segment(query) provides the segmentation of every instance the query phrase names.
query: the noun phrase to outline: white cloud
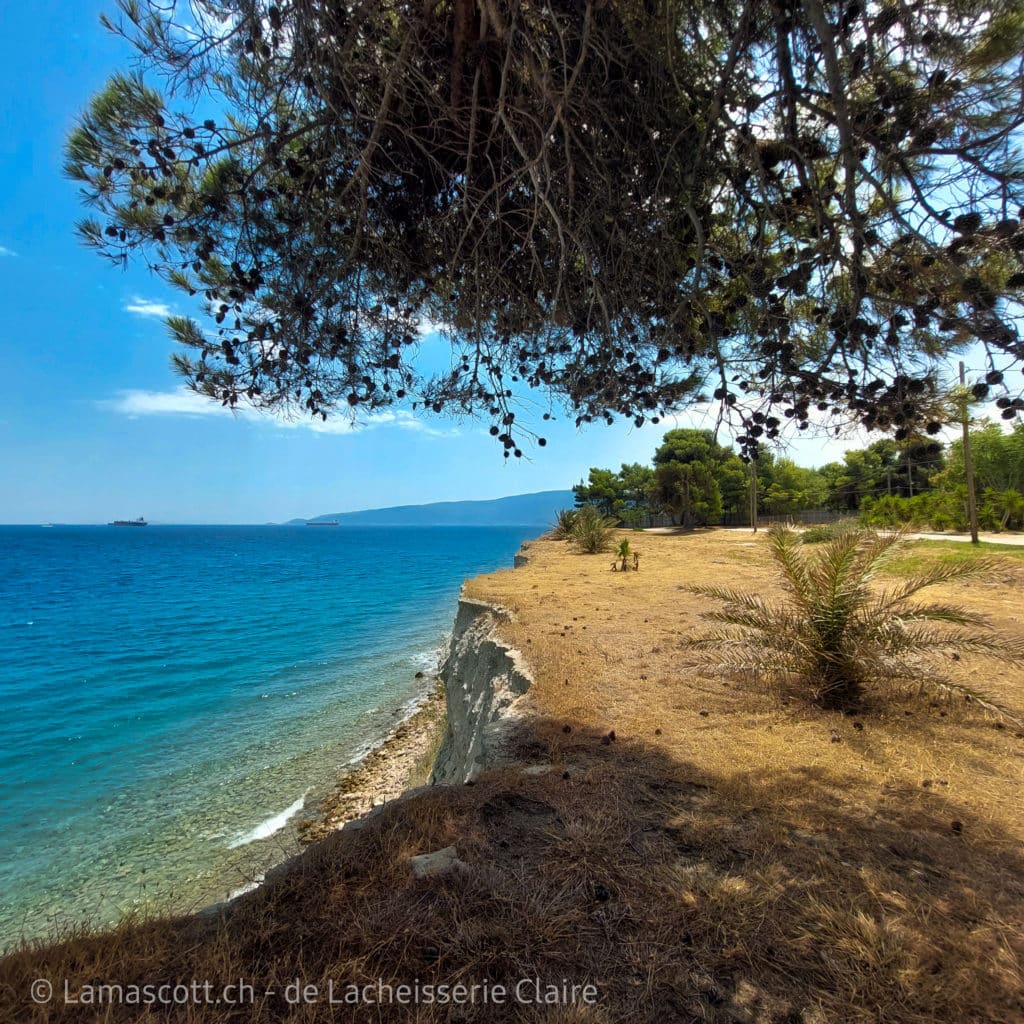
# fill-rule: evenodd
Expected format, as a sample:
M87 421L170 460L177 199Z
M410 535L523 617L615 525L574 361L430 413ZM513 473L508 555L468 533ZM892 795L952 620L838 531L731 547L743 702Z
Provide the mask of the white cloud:
M442 428L434 427L430 425L406 410L400 410L396 412L386 412L370 415L368 426L391 426L401 429L423 434L432 437L455 437L460 436L460 431L456 427ZM325 423L321 422L321 426L325 427L329 425L330 419ZM315 431L317 427L315 421L312 426Z
M454 332L451 324L441 321L425 320L418 322L416 329L418 334L423 337L444 333L449 334Z
M4 246L0 245L0 257L17 257L18 253L11 249Z
M172 313L171 308L165 303L145 299L135 296L129 303L124 306L125 311L139 316L165 318L169 317Z
M287 429L303 429L322 434L345 434L358 433L373 429L388 427L419 433L432 437L459 437L459 429L432 427L406 410L386 411L368 414L354 421L343 415L334 414L325 421L319 418L291 417L273 413L260 413L254 410L247 410L248 418L274 421L277 426Z
M213 400L183 387L172 391L123 390L114 398L97 402L101 407L133 419L148 416L180 416L184 417L229 416L289 430L306 430L319 434L347 435L372 429L388 427L416 432L432 437L455 437L460 433L456 428L441 429L430 426L407 410L385 411L369 414L357 420L353 420L344 415L331 416L325 421L318 418L290 416L282 412L261 411L245 405L230 409Z
M133 418L155 415L175 415L196 416L219 415L229 411L212 400L185 388L170 392L162 392L139 390L126 390L119 392L116 398L102 401L98 404L113 411Z

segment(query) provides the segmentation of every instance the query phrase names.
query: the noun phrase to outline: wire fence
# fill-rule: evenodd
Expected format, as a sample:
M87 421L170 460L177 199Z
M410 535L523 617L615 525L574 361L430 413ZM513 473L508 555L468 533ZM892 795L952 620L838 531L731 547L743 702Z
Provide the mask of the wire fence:
M758 515L758 526L776 523L799 525L821 525L833 523L852 514L829 509L805 510L784 514ZM720 522L721 526L751 526L749 512L738 512L723 515Z
M778 523L798 525L820 525L832 523L851 514L828 509L815 509L784 514L758 515L758 526L765 526ZM641 529L676 526L680 525L679 519L663 513L648 513L638 518L635 525ZM717 525L733 527L751 526L749 511L724 514Z

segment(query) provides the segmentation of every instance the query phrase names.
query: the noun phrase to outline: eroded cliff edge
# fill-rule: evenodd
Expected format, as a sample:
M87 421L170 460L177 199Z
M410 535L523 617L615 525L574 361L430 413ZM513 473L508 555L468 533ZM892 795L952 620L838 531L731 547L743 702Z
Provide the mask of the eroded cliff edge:
M514 725L525 712L522 701L533 680L520 653L502 643L496 634L499 623L508 618L508 612L496 605L460 597L448 653L439 670L447 692L447 722L445 734L434 765L431 783L463 783L509 758L509 739Z

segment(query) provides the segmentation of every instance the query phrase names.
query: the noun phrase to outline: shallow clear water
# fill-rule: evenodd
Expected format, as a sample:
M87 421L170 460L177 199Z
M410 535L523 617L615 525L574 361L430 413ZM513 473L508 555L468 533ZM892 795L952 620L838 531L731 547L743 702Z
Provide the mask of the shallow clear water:
M108 922L140 907L188 909L226 897L294 849L294 823L350 761L384 732L419 689L415 672L431 668L453 617L460 583L468 576L510 565L513 553L538 527L446 528L127 527L0 527L0 945L81 921Z

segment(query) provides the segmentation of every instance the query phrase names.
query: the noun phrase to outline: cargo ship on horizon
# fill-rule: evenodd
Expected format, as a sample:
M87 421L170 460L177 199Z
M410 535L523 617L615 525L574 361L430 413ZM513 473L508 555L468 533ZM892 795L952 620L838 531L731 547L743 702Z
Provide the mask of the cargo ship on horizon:
M109 525L116 526L132 526L136 527L149 525L144 518L140 516L137 520L117 520L107 524Z

